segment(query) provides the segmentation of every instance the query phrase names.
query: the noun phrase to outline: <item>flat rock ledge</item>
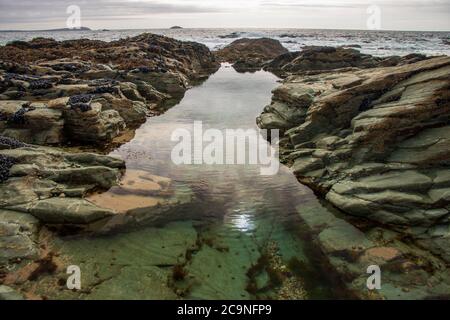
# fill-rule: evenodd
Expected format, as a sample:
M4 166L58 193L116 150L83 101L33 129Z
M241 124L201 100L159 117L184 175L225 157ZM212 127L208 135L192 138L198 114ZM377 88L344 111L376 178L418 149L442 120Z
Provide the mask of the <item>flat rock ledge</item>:
M125 163L118 158L90 153L69 153L46 147L30 146L0 150L0 159L8 159L6 170L8 174L0 185L0 192L2 196L0 200L0 261L17 258L34 257L36 253L35 243L40 226L50 226L56 229L72 228L76 231L91 230L97 233L104 233L112 230L130 228L137 225L148 224L159 225L182 218L191 207L195 196L188 186L175 186L170 179L156 176L144 171L134 170L125 170Z
M343 287L349 298L355 299L390 300L450 299L450 276L448 265L429 251L404 240L404 235L384 227L360 221L348 221L328 205L313 204L306 206L302 205L297 208L299 215L309 230L309 236L323 254L323 268L326 272L331 270L332 278L339 280L336 286ZM379 266L381 271L381 290L371 290L367 287L368 271L369 266Z
M72 154L44 147L25 146L18 148L0 150L0 157L10 159L8 177L0 185L0 192L2 196L0 200L0 262L5 262L12 259L33 258L38 254L37 239L40 227L44 225L79 226L87 225L114 215L114 211L99 207L84 199L88 193L97 190L107 190L117 184L124 168L124 162L120 159L89 153Z
M280 154L281 160L290 166L300 182L310 187L336 207L348 214L370 220L411 239L417 247L422 248L439 260L447 273L450 269L450 79L450 58L443 56L390 67L369 68L364 70L355 68L294 74L286 78L282 85L273 91L273 101L256 120L261 129L281 129ZM327 234L323 234L321 238L326 252Z

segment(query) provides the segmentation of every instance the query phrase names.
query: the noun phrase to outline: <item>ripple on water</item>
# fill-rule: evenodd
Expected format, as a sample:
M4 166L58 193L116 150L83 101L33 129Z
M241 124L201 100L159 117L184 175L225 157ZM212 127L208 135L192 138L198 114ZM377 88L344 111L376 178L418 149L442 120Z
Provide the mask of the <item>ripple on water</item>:
M128 170L120 186L103 195L93 196L92 201L125 211L134 206L141 206L140 201L153 205L159 196L152 193L164 191L170 180L175 191L181 186L190 190L194 199L194 204L181 212L171 211L163 224L143 226L137 230L100 236L58 239L56 245L71 264L80 265L86 276L87 291L80 294L82 298L106 298L167 299L175 297L210 299L301 298L303 279L287 269L293 260L299 265L310 266L309 244L302 236L302 224L297 215L296 206L316 200L312 192L298 183L290 171L283 167L276 176L260 176L259 166L227 165L220 166L186 165L177 166L170 161L170 153L175 143L170 140L171 132L178 127L191 128L193 121L204 121L205 126L213 128L255 128L255 119L271 98L271 90L278 85L276 76L268 73L239 74L232 69L223 67L205 83L188 91L181 102L162 116L151 118L137 131L134 139L112 153L124 156ZM312 284L316 287L326 286L325 279ZM65 298L75 298L77 294L64 292ZM298 292L297 296L286 296L286 291ZM316 297L308 291L308 297ZM51 298L51 292L45 292Z

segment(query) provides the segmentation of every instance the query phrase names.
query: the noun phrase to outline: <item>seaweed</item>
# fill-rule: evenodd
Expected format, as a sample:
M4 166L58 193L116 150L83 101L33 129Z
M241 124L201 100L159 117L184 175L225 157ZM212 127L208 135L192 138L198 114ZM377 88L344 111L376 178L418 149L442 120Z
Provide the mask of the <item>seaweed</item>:
M38 265L36 269L32 272L28 278L28 280L33 281L37 280L41 275L48 274L53 274L57 269L58 268L56 264L53 260L53 256L52 254L48 254L47 256L35 262L38 264Z
M89 103L92 99L93 96L90 94L78 94L80 95L75 95L70 97L68 103L71 105L82 103Z
M11 124L22 125L26 123L25 114L30 111L35 110L35 108L29 105L31 104L28 103L24 103L21 108L17 111L10 117L7 120L7 122Z
M53 85L51 81L47 79L36 79L38 80L33 80L29 82L29 87L31 90L44 89L48 89L52 87Z
M141 66L136 69L140 70L138 71L142 73L147 73L151 72L151 69L149 67L145 66Z
M10 169L15 163L15 159L7 156L3 155L0 154L0 183L2 183L8 179L9 177L9 173Z
M75 95L70 97L68 103L73 111L74 110L78 109L82 112L86 112L91 110L92 109L90 105L91 99L92 101L93 95L91 94L82 94L78 95Z
M174 265L172 269L172 277L174 281L183 281L186 277L187 276L187 272L184 267L183 265L179 264L175 265Z
M91 110L92 109L90 105L85 103L79 103L71 105L71 109L74 110L78 109L79 110L82 112L86 112Z
M3 148L15 149L16 148L26 147L28 145L15 139L3 136L0 136L0 147Z
M98 87L97 87L90 92L93 94L100 94L109 93L111 94L118 93L118 89L116 87L108 86L100 86Z

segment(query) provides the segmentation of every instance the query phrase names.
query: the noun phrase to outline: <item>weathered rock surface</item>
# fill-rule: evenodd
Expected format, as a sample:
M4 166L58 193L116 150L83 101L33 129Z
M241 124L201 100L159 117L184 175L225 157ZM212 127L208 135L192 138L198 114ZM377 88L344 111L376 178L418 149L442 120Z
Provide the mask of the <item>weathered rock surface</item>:
M300 52L290 52L279 56L266 65L264 69L284 77L290 74L297 74L302 72L309 73L316 71L321 71L348 68L372 68L382 66L386 67L411 63L426 59L425 55L413 54L402 57L395 56L382 58L360 53L358 50L347 47L331 47L311 46L303 48Z
M144 122L146 117L163 112L167 104L172 104L180 99L188 88L217 70L219 65L206 46L191 42L183 42L160 36L149 34L143 34L133 38L110 42L83 40L74 40L58 42L51 39L38 38L28 42L14 42L0 48L0 134L28 143L47 145L57 145L71 142L102 145L111 141L127 128L135 128Z
M154 176L142 172L133 176L133 170L120 182L125 166L123 160L91 153L70 153L54 148L38 146L75 144L107 148L110 143L123 143L131 131L145 121L146 117L158 114L183 97L186 90L218 69L219 65L206 46L190 42L183 42L155 35L144 34L137 37L108 43L99 41L81 40L57 42L51 39L38 39L28 42L15 42L0 49L0 277L9 285L23 289L45 273L66 272L55 265L54 252L47 247L56 230L72 233L83 231L106 232L121 227L144 223L163 224L183 218L186 206L192 202L193 194L190 188L175 188L169 179ZM169 271L150 265L147 272L152 275L148 282L139 283L135 290L159 288L152 297L175 298L173 291L165 284ZM91 285L99 296L113 298L122 294L128 289L118 286L115 293L107 286L104 293L93 276ZM117 276L125 282L140 276L140 268L119 268ZM1 286L0 298L15 299L22 296L10 288ZM33 289L27 292L27 298L33 298Z
M23 300L24 298L22 295L12 288L7 286L1 285L0 286L0 300Z
M363 228L354 225L334 214L332 208L326 208L319 204L307 206L299 206L297 210L310 232L310 237L322 251L329 267L336 272L342 283L349 293L351 298L366 299L412 300L425 299L448 299L450 290L450 275L447 264L428 251L408 241L404 241L404 235L400 233L382 227L374 226L366 222L359 223ZM368 268L375 265L381 268L381 290L369 290L367 286Z
M22 213L0 209L0 262L4 263L12 259L23 258L35 258L38 254L36 247L37 238L36 237L38 230L39 223L37 219L30 215Z
M84 199L87 194L94 191L107 190L117 184L124 168L124 162L120 159L89 153L72 154L45 147L28 146L9 143L10 148L0 148L0 157L10 159L10 164L5 178L0 184L0 263L6 263L15 259L35 259L39 256L38 237L41 226L73 226L79 228L101 220L112 217L116 214L113 210L102 208Z
M9 171L9 178L0 185L1 194L0 205L1 209L30 214L42 222L51 224L56 223L85 224L113 215L112 211L101 209L82 199L88 192L96 190L107 190L117 183L121 175L120 170L125 167L123 161L115 158L87 153L79 154L71 154L47 148L30 146L21 148L0 150L0 154L14 159L14 164Z
M283 130L281 157L283 161L290 165L299 180L325 196L328 201L345 212L373 220L412 236L423 246L446 261L450 262L450 200L449 195L450 173L450 57L437 57L411 64L362 70L342 70L311 75L294 75L288 78L281 87L275 90L272 104L266 108L257 121L261 128L278 128Z
M244 38L234 41L229 45L214 53L221 61L232 63L234 68L239 72L254 71L261 69L263 65L280 55L288 53L288 50L282 46L280 42L276 40L267 38L251 39Z
M198 234L191 222L176 222L168 225L164 228L148 228L126 232L115 233L105 237L56 238L52 246L58 253L63 262L63 266L51 274L42 274L38 279L17 284L12 281L17 281L19 277L10 276L6 279L11 287L19 287L27 296L31 294L36 298L45 297L52 300L57 299L122 299L126 297L132 300L168 300L181 298L173 286L173 268L187 263L189 254L199 249L198 240ZM67 290L66 285L67 274L66 269L67 261L80 267L82 271L82 290ZM22 274L19 269L15 274Z

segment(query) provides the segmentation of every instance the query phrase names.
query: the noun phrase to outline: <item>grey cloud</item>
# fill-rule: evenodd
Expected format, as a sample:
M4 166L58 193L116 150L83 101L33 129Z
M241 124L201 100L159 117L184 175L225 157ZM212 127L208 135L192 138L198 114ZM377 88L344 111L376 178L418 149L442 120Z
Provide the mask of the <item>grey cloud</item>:
M425 7L432 8L447 8L450 12L450 0L378 0L358 0L324 1L298 0L300 1L291 0L269 1L262 1L260 5L267 7L273 7L294 8L298 7L313 8L354 8L367 7L374 4L383 7L414 7L421 8Z
M71 5L77 5L81 8L82 16L86 18L97 18L108 17L113 18L118 16L122 17L127 16L131 17L134 16L158 14L171 14L208 13L217 12L220 10L211 6L199 6L195 3L177 4L159 1L130 1L108 0L80 1L68 0L48 1L33 1L29 0L21 1L0 0L0 19L2 23L9 22L40 22L58 19L64 19L68 16L66 12L67 7Z
M193 23L200 25L207 20L210 26L216 22L206 18L206 14L233 13L221 15L221 23L239 26L240 23L247 24L254 21L261 26L261 22L258 17L263 14L270 19L273 12L281 12L289 14L293 12L309 12L313 9L319 28L322 9L332 9L341 15L351 11L356 8L362 9L372 4L376 4L382 8L387 8L401 16L406 10L411 18L431 19L436 16L440 17L440 22L444 24L442 16L450 13L450 0L239 0L116 0L44 0L40 1L30 0L0 0L0 28L5 29L12 25L16 28L22 28L22 25L32 25L38 27L42 25L52 25L56 28L61 27L68 16L66 10L69 5L79 5L82 11L82 18L91 22L100 21L96 26L100 26L105 23L110 25L121 19L121 27L125 27L126 20L141 19L139 26L146 27L148 23L144 21L156 16L166 18L166 21L176 21L178 17L188 19L198 19ZM252 10L242 10L243 6Z

